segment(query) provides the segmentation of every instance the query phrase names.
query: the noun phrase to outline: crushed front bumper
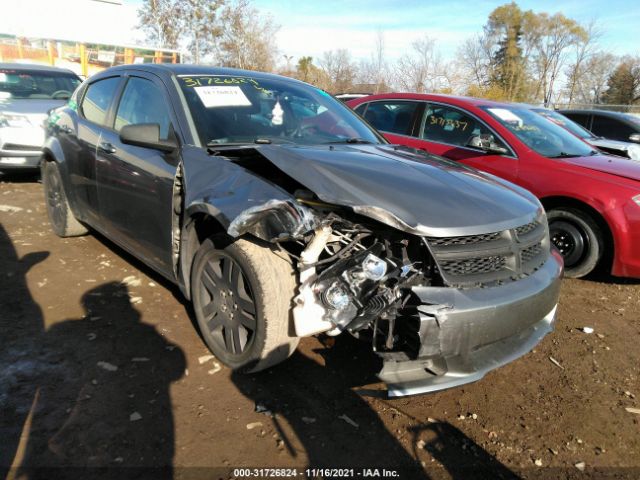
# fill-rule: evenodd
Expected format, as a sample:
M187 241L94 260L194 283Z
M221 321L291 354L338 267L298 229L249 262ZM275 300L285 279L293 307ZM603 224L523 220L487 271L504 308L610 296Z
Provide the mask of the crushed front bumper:
M548 332L553 331L563 269L562 262L558 255L552 254L543 266L532 275L514 282L493 287L462 290L451 288L429 287L414 287L413 290L423 304L418 307L420 322L419 334L421 345L418 358L414 360L397 361L387 359L378 377L387 384L389 396L393 397L431 392L453 387L479 380L488 372L514 360L532 350Z

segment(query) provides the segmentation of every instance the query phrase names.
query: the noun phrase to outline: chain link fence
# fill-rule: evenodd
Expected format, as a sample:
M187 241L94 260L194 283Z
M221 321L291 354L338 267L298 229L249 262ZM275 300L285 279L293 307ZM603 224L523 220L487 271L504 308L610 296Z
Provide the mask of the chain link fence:
M552 109L570 109L593 110L604 110L609 111L629 113L640 116L640 104L632 105L622 105L600 104L574 103L556 103L552 105Z

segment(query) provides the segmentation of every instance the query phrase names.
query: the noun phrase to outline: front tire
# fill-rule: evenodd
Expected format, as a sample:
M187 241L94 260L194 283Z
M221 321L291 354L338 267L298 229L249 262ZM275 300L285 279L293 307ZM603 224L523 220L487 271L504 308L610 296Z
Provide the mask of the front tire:
M594 270L603 256L604 246L602 231L592 217L580 210L568 208L558 208L548 212L549 231L552 244L559 250L563 257L565 264L565 276L572 278L578 278L586 276Z
M87 233L87 228L76 219L71 210L67 199L57 163L52 161L44 161L41 168L41 174L46 203L47 203L47 212L53 232L60 237L67 237L80 236Z
M191 275L191 294L196 318L203 338L214 355L223 363L233 369L243 372L256 372L281 362L290 356L297 346L299 339L290 335L292 302L296 286L295 273L289 260L276 255L270 248L242 239L237 240L221 250L216 248L212 240L208 239L200 247L195 257Z

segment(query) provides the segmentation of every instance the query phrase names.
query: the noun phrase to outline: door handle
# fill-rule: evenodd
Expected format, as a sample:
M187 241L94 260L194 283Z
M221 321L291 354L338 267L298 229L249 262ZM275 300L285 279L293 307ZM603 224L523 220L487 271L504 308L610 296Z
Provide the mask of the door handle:
M116 152L116 149L111 143L107 142L100 142L98 146L98 149L106 153L112 154Z

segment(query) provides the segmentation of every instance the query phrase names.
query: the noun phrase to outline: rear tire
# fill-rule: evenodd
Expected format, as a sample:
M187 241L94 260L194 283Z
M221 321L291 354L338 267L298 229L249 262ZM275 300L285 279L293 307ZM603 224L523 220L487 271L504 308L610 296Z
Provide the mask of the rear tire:
M53 232L60 237L70 237L83 235L88 232L87 228L76 219L71 210L67 199L57 163L52 161L43 161L41 169L41 173L48 215Z
M565 276L572 278L579 278L587 275L593 271L601 260L604 250L604 243L602 230L592 217L580 210L569 208L560 208L549 211L547 216L549 225L551 242L561 253L565 262Z
M242 239L237 240L221 250L217 249L212 240L208 239L201 246L196 254L191 275L191 290L194 309L201 333L208 347L221 362L233 369L243 372L257 372L283 361L293 353L300 339L291 335L291 309L296 287L295 273L290 262L274 253L270 248Z

